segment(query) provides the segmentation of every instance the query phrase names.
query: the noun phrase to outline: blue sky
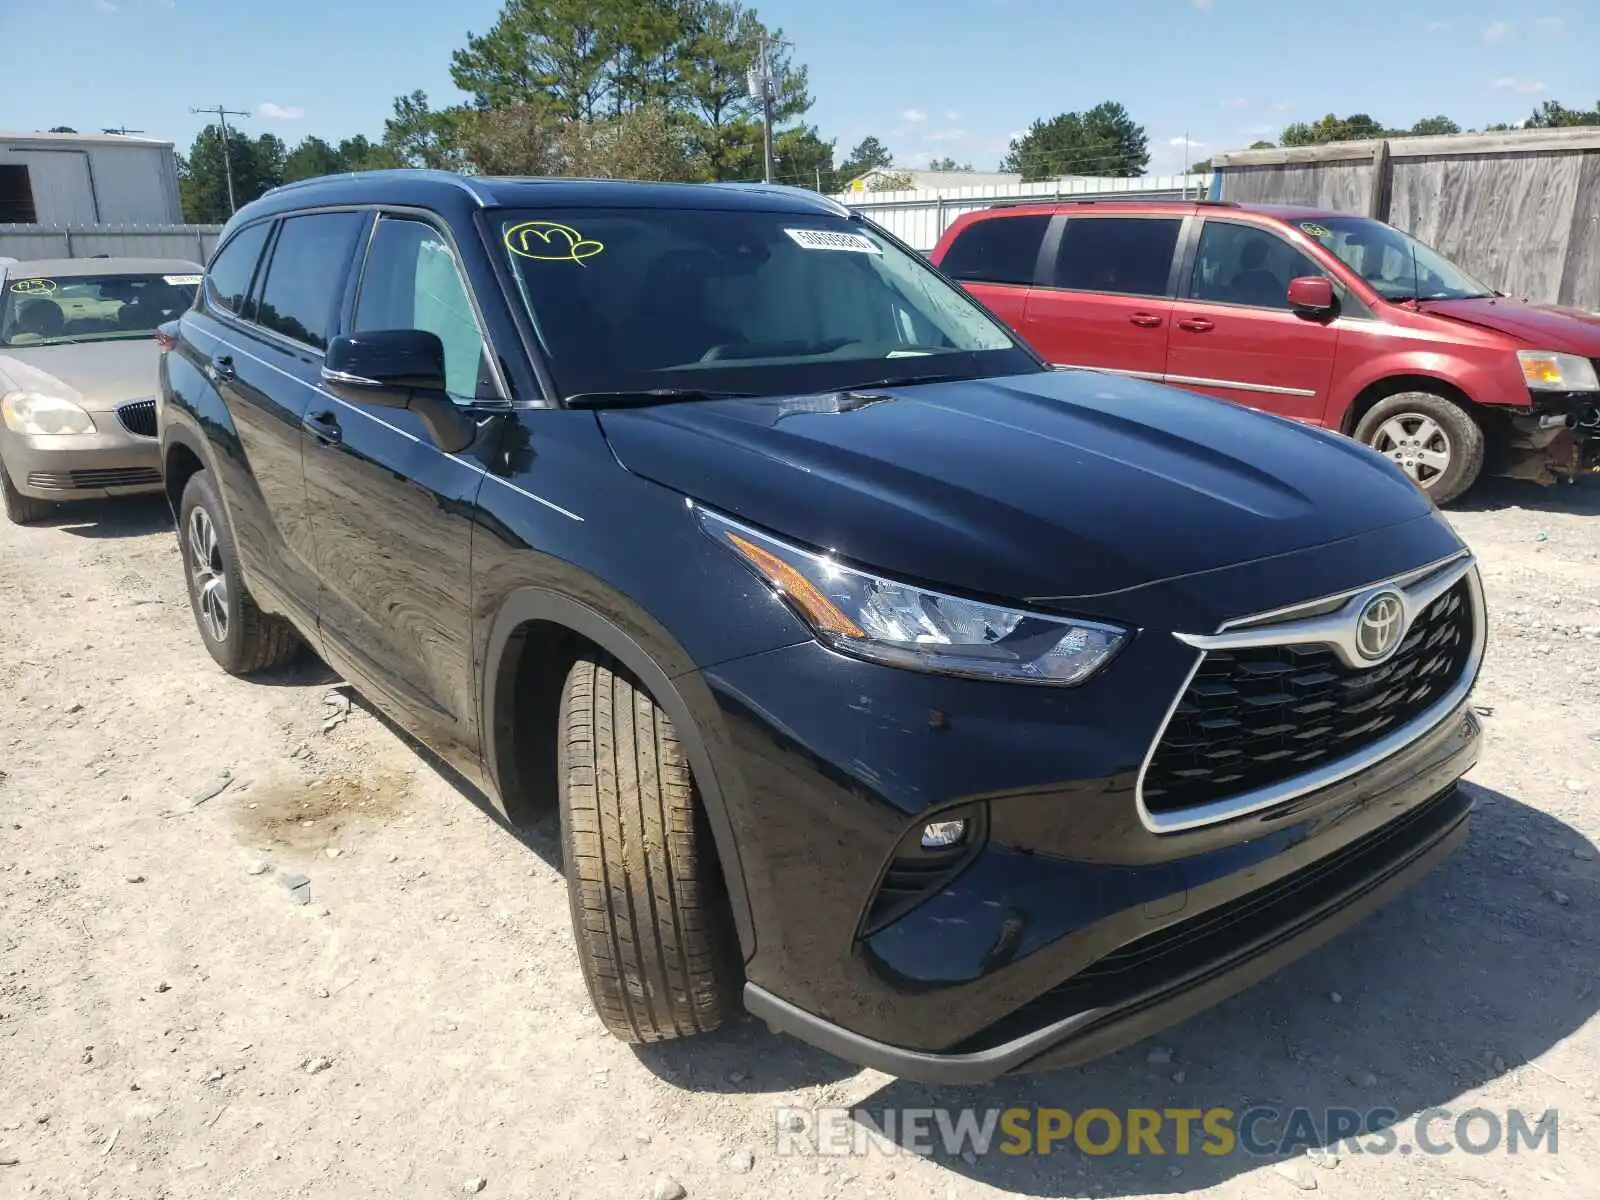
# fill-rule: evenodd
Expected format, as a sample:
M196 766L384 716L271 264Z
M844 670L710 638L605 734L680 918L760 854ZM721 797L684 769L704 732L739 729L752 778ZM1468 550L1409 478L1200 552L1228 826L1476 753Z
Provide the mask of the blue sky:
M868 132L883 138L906 166L945 153L991 170L1011 137L1034 119L1116 98L1147 128L1157 172L1181 169L1187 132L1193 157L1275 136L1286 122L1362 110L1396 127L1442 111L1467 127L1520 119L1544 98L1586 108L1600 100L1600 0L1353 0L1313 5L1254 0L770 0L755 6L770 26L781 26L810 72L816 102L809 118L844 151ZM44 0L0 0L0 39L10 63L50 64L44 77L9 68L0 74L0 130L129 126L186 147L204 122L189 107L220 103L255 114L239 124L252 133L271 129L291 144L309 132L334 140L359 131L377 137L394 96L421 86L439 106L457 99L448 75L449 51L492 23L502 0Z

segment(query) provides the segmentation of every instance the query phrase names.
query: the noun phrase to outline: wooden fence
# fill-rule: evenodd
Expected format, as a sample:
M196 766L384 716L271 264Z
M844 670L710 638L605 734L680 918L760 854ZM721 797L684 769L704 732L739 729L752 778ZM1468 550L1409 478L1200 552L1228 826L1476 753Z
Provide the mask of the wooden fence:
M1383 219L1428 243L1483 282L1513 296L1600 312L1600 127L1396 139L1229 153L1214 157L1213 197L1243 202L1310 205Z

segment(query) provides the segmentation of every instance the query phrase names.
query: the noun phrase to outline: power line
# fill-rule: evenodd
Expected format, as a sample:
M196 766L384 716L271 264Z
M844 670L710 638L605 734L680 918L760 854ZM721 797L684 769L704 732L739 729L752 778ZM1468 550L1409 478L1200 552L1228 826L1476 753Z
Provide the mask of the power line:
M191 112L197 114L216 114L221 131L223 158L230 217L236 210L233 176L231 168L231 137L225 116L249 117L249 113L226 109L221 104L214 108L192 107Z

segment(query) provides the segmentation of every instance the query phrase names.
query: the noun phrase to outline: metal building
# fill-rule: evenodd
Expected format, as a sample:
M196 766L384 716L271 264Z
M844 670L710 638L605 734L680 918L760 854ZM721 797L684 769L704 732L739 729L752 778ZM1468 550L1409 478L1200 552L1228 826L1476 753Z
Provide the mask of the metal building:
M182 222L176 159L172 143L138 137L106 134L0 133L0 224L33 225L78 228L111 225L174 225Z

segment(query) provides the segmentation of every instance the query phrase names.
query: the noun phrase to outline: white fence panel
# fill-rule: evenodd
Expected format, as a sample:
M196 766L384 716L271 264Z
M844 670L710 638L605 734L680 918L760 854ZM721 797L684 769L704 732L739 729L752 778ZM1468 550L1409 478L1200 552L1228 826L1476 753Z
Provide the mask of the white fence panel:
M1115 199L1202 199L1208 194L1209 174L1120 178L1071 178L1033 183L1004 184L962 188L846 193L834 197L924 254L931 252L944 232L955 219L966 212L998 206L1066 200Z
M27 224L0 224L0 256L26 260L56 258L84 258L102 255L117 257L153 257L186 259L204 264L215 247L222 227L218 225L91 225L70 227Z

